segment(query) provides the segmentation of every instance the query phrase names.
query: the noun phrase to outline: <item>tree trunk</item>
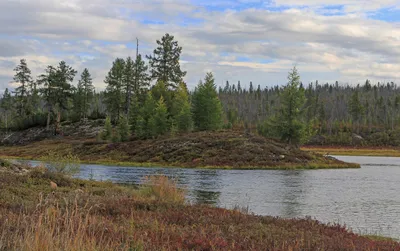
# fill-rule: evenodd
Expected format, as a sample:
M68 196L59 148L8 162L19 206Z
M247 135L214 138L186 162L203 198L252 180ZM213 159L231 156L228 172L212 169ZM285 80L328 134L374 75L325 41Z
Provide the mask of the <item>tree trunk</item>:
M57 117L55 129L55 135L56 135L60 134L61 130L60 125L61 115L61 111L59 111L61 110L57 111Z
M49 131L50 127L51 112L51 109L49 105L48 110L47 121L46 126L46 130Z

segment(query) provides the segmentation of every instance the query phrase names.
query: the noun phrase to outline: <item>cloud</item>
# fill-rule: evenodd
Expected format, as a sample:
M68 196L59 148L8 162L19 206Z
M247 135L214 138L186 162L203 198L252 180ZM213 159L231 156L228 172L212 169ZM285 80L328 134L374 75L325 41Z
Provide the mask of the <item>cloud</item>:
M329 6L333 6L341 9L345 12L362 12L375 11L384 8L399 8L400 4L397 0L337 0L276 0L272 2L279 6L286 6L297 7L302 6L323 8Z
M245 84L252 80L254 84L285 83L288 69L297 63L304 83L318 78L322 81L336 79L342 82L351 81L364 82L366 77L375 80L391 79L395 81L399 78L400 50L400 23L372 19L371 14L389 9L399 9L398 0L372 0L367 2L359 0L288 0L263 1L253 0L222 1L156 0L139 1L123 0L20 0L0 1L0 81L0 90L7 86L13 75L12 70L21 58L26 58L34 74L39 74L49 64L56 64L61 60L65 60L80 71L86 66L93 73L95 85L99 88L104 88L104 77L116 57L125 57L135 55L135 37L140 39L140 50L142 54L150 54L156 45L155 41L167 32L173 34L183 48L182 60L181 64L183 69L189 71L186 80L191 88L204 76L205 72L211 70L215 73L218 85L229 79L240 80Z

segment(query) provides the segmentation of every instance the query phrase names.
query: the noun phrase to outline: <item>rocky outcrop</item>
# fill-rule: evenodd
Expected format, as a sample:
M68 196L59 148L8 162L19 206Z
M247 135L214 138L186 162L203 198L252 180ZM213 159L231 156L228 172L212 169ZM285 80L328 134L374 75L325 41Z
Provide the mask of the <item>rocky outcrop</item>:
M30 128L26 130L13 132L4 133L0 133L0 145L23 145L38 141L45 139L58 138L63 137L90 138L95 138L102 129L104 124L104 120L88 120L80 122L74 123L70 123L66 122L62 123L62 135L54 135L54 129L53 125L48 131L45 127L38 127Z

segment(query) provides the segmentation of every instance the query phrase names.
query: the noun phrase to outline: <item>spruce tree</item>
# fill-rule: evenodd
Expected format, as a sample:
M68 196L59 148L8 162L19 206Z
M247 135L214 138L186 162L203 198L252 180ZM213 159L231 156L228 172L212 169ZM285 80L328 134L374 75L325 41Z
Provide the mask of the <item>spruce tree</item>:
M163 97L161 97L157 103L157 104L154 115L154 119L156 127L156 135L162 135L169 131L168 122L168 113L166 105L165 105Z
M197 130L216 130L222 128L222 108L216 89L216 87L212 73L207 73L204 82L200 82L196 88L193 94L192 100L193 116L194 124Z
M104 140L111 140L112 135L113 131L112 128L111 119L108 115L107 118L106 117L104 128L102 133L101 134L101 138Z
M28 97L30 94L31 88L33 84L34 80L33 82L31 75L31 71L28 67L27 63L25 59L21 59L19 65L14 69L15 73L14 77L14 81L20 85L15 89L14 93L15 93L17 109L18 115L23 116L28 115L26 114L30 113L28 106L27 108L28 102Z
M189 100L189 94L186 86L185 83L181 82L178 87L177 92L176 90L174 101L175 109L177 112L174 119L175 121L174 125L176 125L178 131L181 132L186 132L190 131L193 127L193 122L191 110L191 106Z
M150 90L146 97L146 99L143 106L140 110L140 112L137 118L137 122L135 128L135 135L140 138L150 138L156 136L157 132L156 131L156 126L154 118L155 110L157 106L157 104L154 99L152 94Z
M124 95L123 84L124 78L125 62L122 58L117 58L113 63L113 65L109 72L104 81L107 85L105 93L105 100L107 107L108 112L113 115L112 116L111 120L118 121L123 112Z
M153 55L148 55L147 57L149 60L151 76L152 79L156 79L158 81L163 81L167 87L172 88L176 88L186 74L186 72L181 70L179 61L180 59L180 55L182 51L182 47L179 46L177 41L174 40L174 36L172 36L167 33L160 39L162 40L157 40L158 47L154 50Z
M143 139L147 137L146 124L146 122L144 118L139 114L137 117L135 126L134 128L135 136L141 139Z
M128 141L129 139L130 134L130 130L128 120L125 116L122 116L120 120L119 119L118 128L118 132L120 136L120 140L123 142Z
M174 101L173 103L175 91L168 89L164 82L162 81L157 81L157 83L151 88L151 92L153 96L154 100L159 100L162 96L167 107L169 114L174 115L177 113L174 106Z
M8 88L6 88L3 94L3 96L1 100L0 101L0 108L2 112L2 120L4 125L3 126L7 133L10 123L12 108L12 98Z
M306 136L305 129L306 129L302 120L303 107L306 100L304 93L304 88L300 88L300 77L295 66L288 74L288 84L284 87L282 92L280 96L281 102L281 108L279 112L273 122L277 133L280 138L287 143L292 144L299 145L297 144L302 143Z

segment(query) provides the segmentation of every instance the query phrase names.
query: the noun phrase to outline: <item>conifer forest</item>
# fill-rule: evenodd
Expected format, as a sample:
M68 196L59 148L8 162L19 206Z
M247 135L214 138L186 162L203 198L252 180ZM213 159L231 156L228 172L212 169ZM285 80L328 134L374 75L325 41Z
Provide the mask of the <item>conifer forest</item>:
M267 79L262 83L226 82L225 86L217 86L212 73L207 73L194 89L188 89L185 80L186 72L181 69L179 59L184 50L171 34L166 34L157 42L152 56L142 56L137 49L136 55L125 58L116 58L110 65L110 70L104 78L107 87L101 91L95 90L89 69L74 69L63 60L57 65L50 65L38 76L33 76L26 60L22 59L15 68L14 82L19 85L13 90L6 89L0 100L0 130L4 133L26 129L37 126L43 126L57 134L62 134L62 123L101 119L105 120L105 130L99 136L100 140L127 141L133 137L143 139L188 132L224 129L229 130L240 130L244 133L256 133L266 137L279 139L291 144L394 146L400 146L400 89L394 82L380 83L372 83L368 80L355 85L316 82L306 83L301 81L301 69L288 69L288 79L282 79L281 85L270 86Z

